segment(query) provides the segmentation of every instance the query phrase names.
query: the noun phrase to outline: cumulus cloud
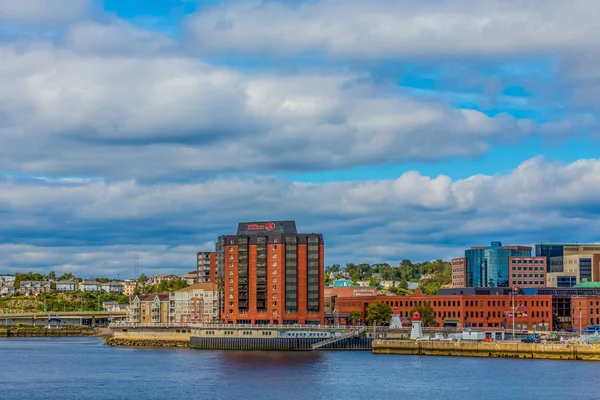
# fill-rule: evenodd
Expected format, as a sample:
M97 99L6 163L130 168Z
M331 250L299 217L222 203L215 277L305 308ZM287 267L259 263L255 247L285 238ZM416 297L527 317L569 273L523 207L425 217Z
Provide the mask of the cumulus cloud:
M573 0L568 2L556 0L503 1L499 0L421 1L374 0L366 2L358 0L324 0L296 2L259 0L227 2L208 11L199 12L187 22L192 43L202 51L218 53L226 52L247 54L266 53L283 56L305 52L322 52L330 56L357 59L379 59L421 57L438 58L442 56L469 55L483 55L490 56L552 52L557 49L571 51L576 49L596 47L594 38L600 24L596 17L600 12L600 3L593 0Z
M54 182L11 179L0 182L0 213L5 216L0 234L4 246L0 247L0 256L12 269L77 267L96 276L106 270L124 275L128 273L132 254L140 251L149 269L190 270L194 265L194 252L201 250L210 250L218 235L234 233L238 222L244 220L295 219L301 232L324 232L327 248L327 263L342 263L374 257L391 262L407 258L423 260L458 255L462 249L474 244L485 244L493 240L525 245L541 241L587 241L599 233L600 209L596 206L600 193L600 159L582 160L566 165L546 162L543 158L534 158L523 163L509 174L492 176L477 175L454 181L446 176L428 177L415 172L407 172L395 179L314 184L296 182L268 177L214 179L206 182L185 184L167 183L144 185L131 181L109 182L98 181Z
M502 114L490 118L479 111L453 108L439 101L417 99L392 86L374 83L361 74L317 71L288 74L270 72L252 73L213 65L182 55L92 54L47 44L25 50L10 45L0 46L3 90L0 94L0 137L5 145L0 150L0 169L38 174L91 175L119 178L131 177L161 179L168 175L216 171L290 171L350 168L356 166L483 154L491 142L510 137L522 137L533 132L531 123Z

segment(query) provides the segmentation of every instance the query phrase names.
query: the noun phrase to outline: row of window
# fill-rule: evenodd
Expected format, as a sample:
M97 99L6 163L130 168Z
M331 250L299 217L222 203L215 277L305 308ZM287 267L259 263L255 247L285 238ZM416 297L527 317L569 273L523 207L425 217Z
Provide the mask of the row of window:
M512 259L512 263L515 264L544 264L544 260L540 259L534 259L536 260L528 259L524 260L520 259Z
M544 267L539 267L539 270L538 267L517 267L513 266L512 269L514 271L521 271L521 270L525 271L529 270L530 271L543 271L545 270Z
M545 281L536 281L538 280L532 281L522 281L518 280L520 281L514 281L519 285L528 285L526 284L533 285L545 285Z

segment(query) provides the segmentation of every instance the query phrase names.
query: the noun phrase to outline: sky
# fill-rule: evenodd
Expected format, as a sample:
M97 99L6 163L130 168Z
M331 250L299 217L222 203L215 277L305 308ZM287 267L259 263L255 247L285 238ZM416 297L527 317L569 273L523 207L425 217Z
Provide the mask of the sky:
M157 1L129 0L0 0L0 272L72 272L79 276L131 277L136 252L143 273L184 273L195 269L195 252L212 250L219 234L234 234L239 221L295 220L301 233L324 233L327 263L421 261L462 256L464 248L500 241L508 245L548 242L597 242L600 230L600 142L599 137L600 51L595 38L600 28L600 2L593 0L457 0L453 1L369 0Z

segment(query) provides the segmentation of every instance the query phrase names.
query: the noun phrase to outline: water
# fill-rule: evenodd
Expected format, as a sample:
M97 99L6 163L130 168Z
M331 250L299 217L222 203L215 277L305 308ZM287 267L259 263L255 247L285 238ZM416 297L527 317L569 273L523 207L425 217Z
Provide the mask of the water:
M164 399L240 400L359 399L459 399L496 400L502 397L513 400L560 399L596 400L600 398L596 384L600 363L589 362L376 355L366 352L298 352L294 353L205 351L185 349L154 349L104 347L98 338L13 338L0 340L0 400L59 399L63 400Z

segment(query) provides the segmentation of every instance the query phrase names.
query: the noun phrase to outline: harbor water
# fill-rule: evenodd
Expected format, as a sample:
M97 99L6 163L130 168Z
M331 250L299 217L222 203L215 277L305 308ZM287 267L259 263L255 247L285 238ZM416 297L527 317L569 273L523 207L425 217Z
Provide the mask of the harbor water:
M124 399L182 399L223 400L255 399L270 400L343 399L347 400L371 398L490 400L506 397L513 399L562 399L595 400L599 398L595 383L599 366L592 362L473 358L463 357L433 357L390 355L377 355L363 351L268 352L133 348L104 346L100 338L85 337L81 338L14 338L0 339L0 400L60 399L64 400L95 399L109 400Z

